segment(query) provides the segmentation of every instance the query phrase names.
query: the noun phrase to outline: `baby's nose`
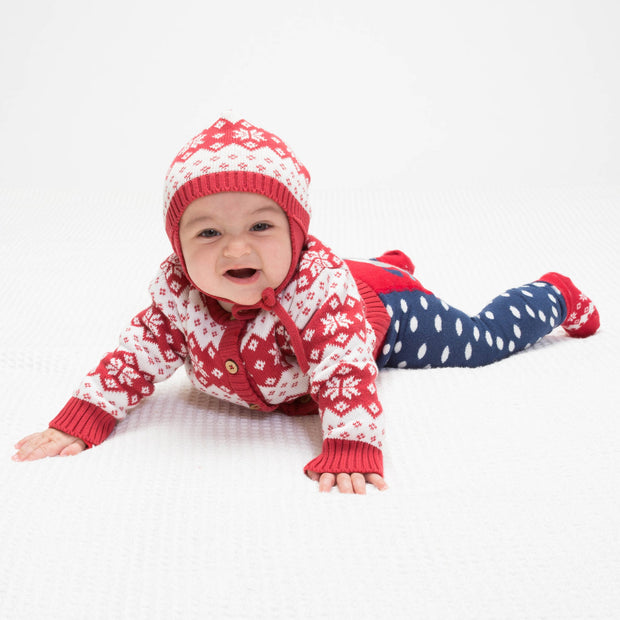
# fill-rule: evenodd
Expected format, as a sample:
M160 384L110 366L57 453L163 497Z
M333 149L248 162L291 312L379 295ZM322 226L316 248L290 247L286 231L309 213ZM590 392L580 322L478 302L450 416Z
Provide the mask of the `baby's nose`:
M226 244L224 252L226 256L231 257L238 257L246 255L250 253L250 247L247 241L244 236L236 236L230 238Z

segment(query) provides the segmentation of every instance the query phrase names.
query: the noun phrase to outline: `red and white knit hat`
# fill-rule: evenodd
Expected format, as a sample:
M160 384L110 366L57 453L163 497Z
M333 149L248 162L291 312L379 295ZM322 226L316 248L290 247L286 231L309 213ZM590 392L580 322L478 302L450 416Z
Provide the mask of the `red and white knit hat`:
M311 212L308 199L310 178L308 171L279 137L229 113L225 114L210 127L201 132L186 144L174 159L166 176L164 198L164 214L167 234L187 274L179 242L179 224L184 211L191 202L203 196L221 192L251 192L263 195L275 201L287 214L291 231L292 251L292 264L284 284L288 281L298 260L308 229Z

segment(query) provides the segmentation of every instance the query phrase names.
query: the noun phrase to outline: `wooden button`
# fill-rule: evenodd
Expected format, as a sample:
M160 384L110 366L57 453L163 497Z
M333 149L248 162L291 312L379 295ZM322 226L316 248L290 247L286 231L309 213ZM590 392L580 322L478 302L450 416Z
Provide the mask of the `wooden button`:
M236 374L238 371L238 365L232 360L227 360L225 364L225 367L227 371L231 374Z
M256 404L251 404L250 403L249 408L253 410L257 410L260 409L260 406Z
M307 394L306 395L299 397L298 400L299 402L304 404L310 402L311 400L311 396Z

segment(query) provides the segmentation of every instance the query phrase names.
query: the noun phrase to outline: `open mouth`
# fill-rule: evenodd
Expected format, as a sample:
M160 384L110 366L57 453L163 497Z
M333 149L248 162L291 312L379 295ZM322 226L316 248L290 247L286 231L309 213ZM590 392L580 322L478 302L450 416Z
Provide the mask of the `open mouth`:
M226 272L226 275L231 278L243 280L246 280L251 278L257 273L257 269L247 268L243 268L241 269L231 269Z

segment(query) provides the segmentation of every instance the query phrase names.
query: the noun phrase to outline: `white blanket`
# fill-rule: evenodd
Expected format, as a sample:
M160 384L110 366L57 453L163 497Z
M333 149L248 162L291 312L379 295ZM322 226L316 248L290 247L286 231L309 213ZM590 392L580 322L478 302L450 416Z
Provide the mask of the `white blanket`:
M618 287L620 187L576 188L436 193L328 192L315 194L312 232L344 257L369 257L397 247L410 253L422 283L450 303L473 314L503 289L530 281L551 270L565 272L596 301L603 322L599 334L587 340L570 339L559 329L531 350L485 368L381 372L379 385L389 430L384 455L389 491L369 490L368 496L321 495L301 469L321 448L318 418L256 413L208 398L191 389L182 371L130 414L105 443L76 457L12 463L13 444L24 435L45 428L83 376L115 343L124 323L149 303L146 288L160 261L169 253L158 196L20 192L0 192L2 289L1 380L3 456L0 460L0 486L4 498L0 518L0 619L241 618L608 619L620 614L620 452Z

